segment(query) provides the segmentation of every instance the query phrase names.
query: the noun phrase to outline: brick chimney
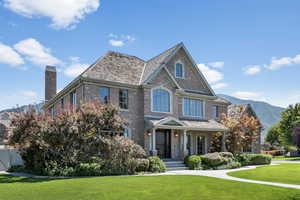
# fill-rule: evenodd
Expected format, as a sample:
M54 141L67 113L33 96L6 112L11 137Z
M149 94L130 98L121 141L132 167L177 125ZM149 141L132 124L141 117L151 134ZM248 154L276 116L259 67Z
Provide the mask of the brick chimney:
M45 73L45 99L46 103L48 101L56 95L57 85L57 76L56 67L54 66L46 66Z

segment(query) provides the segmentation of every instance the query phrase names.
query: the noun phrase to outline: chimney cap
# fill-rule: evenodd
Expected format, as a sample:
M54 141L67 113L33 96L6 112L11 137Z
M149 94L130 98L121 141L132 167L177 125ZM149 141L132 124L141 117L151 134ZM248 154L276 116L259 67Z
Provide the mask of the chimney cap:
M46 67L46 71L49 71L56 72L56 67L55 66L51 66L47 65Z

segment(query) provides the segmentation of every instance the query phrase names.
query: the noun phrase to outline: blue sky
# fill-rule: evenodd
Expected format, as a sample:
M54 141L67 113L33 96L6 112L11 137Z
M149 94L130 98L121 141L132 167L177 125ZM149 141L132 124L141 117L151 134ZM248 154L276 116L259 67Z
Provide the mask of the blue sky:
M263 100L274 105L285 106L300 101L300 87L299 83L300 65L300 11L300 1L296 0L285 1L281 0L230 0L191 0L187 1L161 0L152 0L148 1L134 0L127 1L119 0L70 0L66 2L59 0L0 0L0 109L41 101L44 97L44 65L49 64L55 65L59 68L58 79L58 89L62 88L68 83L81 71L109 50L113 50L148 59L181 41L184 43L214 89L216 93L222 93L246 99Z

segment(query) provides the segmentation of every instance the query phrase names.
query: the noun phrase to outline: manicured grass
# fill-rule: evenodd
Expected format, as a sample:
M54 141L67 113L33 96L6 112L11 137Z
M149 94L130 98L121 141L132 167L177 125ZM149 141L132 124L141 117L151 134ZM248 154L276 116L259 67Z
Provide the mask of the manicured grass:
M67 179L60 180L38 179L13 177L5 175L0 175L0 200L120 200L118 199L127 200L194 200L216 200L273 200L292 200L296 197L300 197L300 190L291 189L248 183L244 183L219 179L207 177L195 176L134 176L112 177L87 178Z
M300 160L300 157L289 157L279 156L275 156L277 157L273 157L272 160L289 160L291 161L296 160L294 161L299 160Z
M292 184L295 184L300 185L300 164L279 164L281 165L265 166L259 167L255 169L246 170L233 172L228 173L228 175L240 178L259 180L273 182Z

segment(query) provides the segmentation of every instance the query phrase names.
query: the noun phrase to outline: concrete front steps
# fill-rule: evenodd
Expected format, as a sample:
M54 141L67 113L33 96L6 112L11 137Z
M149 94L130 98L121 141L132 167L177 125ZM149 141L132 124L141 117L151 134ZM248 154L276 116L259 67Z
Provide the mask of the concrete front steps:
M166 170L169 171L185 170L187 170L190 168L186 167L186 166L183 161L179 160L163 159L165 160L163 160L166 166Z

